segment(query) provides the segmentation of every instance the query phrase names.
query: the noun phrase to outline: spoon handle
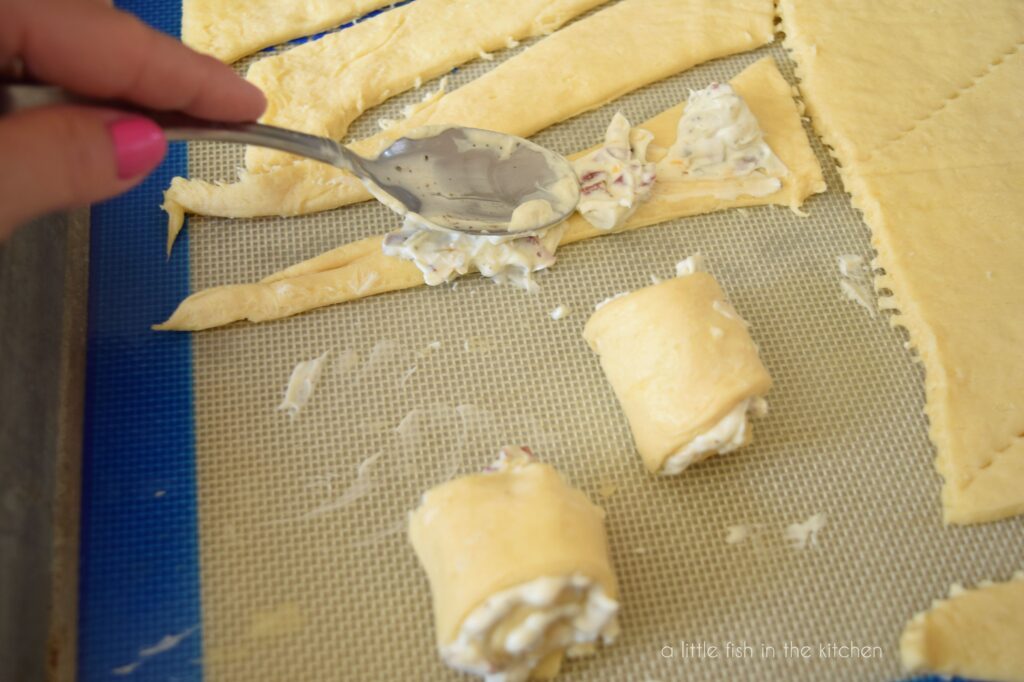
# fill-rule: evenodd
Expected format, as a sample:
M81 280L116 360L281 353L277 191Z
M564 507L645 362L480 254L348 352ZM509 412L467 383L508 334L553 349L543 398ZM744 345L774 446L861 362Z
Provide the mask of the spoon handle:
M361 157L331 139L307 134L288 129L256 123L231 123L206 120L175 112L151 110L117 101L107 101L81 98L57 87L31 84L0 84L0 116L27 109L57 104L71 104L113 108L142 115L152 120L163 129L168 139L228 142L266 147L313 159L342 168L362 178Z

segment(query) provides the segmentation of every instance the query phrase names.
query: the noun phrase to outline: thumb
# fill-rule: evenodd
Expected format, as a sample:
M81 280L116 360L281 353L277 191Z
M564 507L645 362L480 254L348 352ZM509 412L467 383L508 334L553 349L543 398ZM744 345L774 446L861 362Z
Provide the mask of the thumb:
M119 194L141 181L163 159L167 144L162 130L150 120L140 116L86 107L63 106L24 111L0 119L0 162L4 167L0 175L0 239L4 238L20 223L47 212L81 206Z

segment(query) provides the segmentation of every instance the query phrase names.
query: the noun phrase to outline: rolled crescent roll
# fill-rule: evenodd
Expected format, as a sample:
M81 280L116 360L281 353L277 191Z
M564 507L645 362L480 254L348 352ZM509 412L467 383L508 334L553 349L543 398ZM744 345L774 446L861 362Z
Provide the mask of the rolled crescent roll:
M445 662L458 670L483 676L490 682L512 682L532 677L549 678L556 675L564 655L575 656L593 653L597 642L610 643L617 634L618 588L609 555L602 509L591 503L584 493L566 484L552 466L538 462L526 448L505 447L496 462L483 473L466 476L441 485L425 493L420 507L410 515L409 536L431 586L438 649Z
M729 452L749 443L753 434L747 415L763 413L767 407L762 397L770 388L771 380L743 319L735 312L713 276L703 270L698 256L677 264L678 277L601 303L584 328L584 338L594 350L628 420L637 449L649 471L672 475L714 454Z

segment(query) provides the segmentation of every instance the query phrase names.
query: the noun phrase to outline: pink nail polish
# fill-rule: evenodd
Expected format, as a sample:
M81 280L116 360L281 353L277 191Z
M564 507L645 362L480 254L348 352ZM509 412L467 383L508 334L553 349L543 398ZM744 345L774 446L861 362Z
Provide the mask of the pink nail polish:
M167 143L163 132L152 120L139 116L132 116L113 121L108 126L115 150L118 178L123 180L133 178L151 170L161 161L166 151Z

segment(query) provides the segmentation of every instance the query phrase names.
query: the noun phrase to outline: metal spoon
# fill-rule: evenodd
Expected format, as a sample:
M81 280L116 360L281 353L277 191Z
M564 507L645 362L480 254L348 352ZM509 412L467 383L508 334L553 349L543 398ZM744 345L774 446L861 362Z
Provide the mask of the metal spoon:
M203 140L247 144L272 148L320 161L348 171L360 179L377 199L399 214L414 219L417 225L481 235L500 235L532 233L563 221L574 211L579 199L579 184L571 165L566 159L523 138L492 131L452 126L419 129L397 140L374 159L365 158L330 139L263 124L213 122L178 113L147 110L117 102L107 102L82 99L55 87L38 85L9 85L0 87L0 115L19 110L58 103L76 103L128 110L148 117L162 127L170 140ZM530 202L531 211L515 215L516 209Z

